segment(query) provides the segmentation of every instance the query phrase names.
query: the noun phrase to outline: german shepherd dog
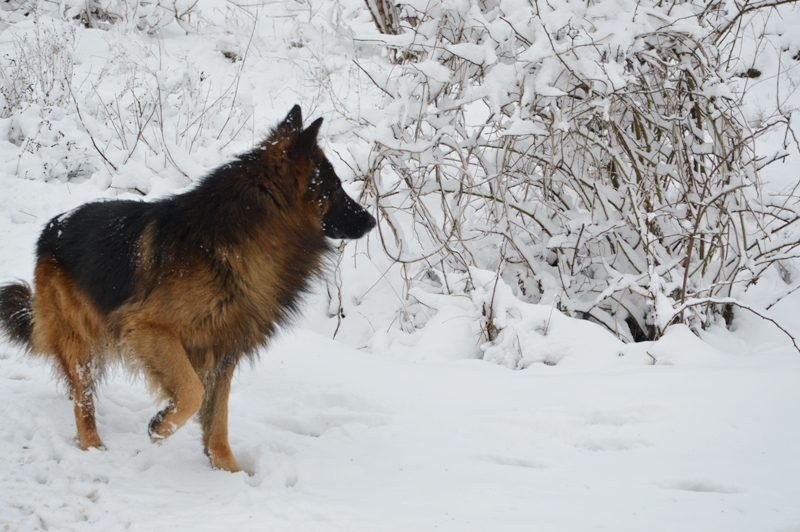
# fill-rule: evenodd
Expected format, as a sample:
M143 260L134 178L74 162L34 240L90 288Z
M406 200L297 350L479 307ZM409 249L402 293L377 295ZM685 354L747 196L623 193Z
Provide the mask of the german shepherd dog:
M196 187L184 193L154 202L114 201L90 203L50 220L37 242L34 290L21 281L0 287L0 325L9 339L25 347L29 352L49 357L70 390L81 448L102 447L96 426L93 396L98 382L109 362L117 360L144 374L151 389L167 405L151 419L148 432L154 442L167 438L198 413L204 447L213 467L233 472L241 470L228 444L228 399L233 372L242 358L251 358L297 311L302 295L323 269L325 255L333 249L328 239L360 239L376 225L376 219L344 192L339 177L316 143L322 117L303 130L300 106L295 106L262 144L204 177Z

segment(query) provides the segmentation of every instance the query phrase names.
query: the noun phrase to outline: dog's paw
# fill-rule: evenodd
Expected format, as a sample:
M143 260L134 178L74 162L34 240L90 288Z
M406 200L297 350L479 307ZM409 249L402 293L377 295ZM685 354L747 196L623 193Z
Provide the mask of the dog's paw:
M173 423L165 420L168 414L172 413L175 409L172 405L168 405L153 417L148 424L148 434L154 444L162 441L172 435L177 429L176 425Z

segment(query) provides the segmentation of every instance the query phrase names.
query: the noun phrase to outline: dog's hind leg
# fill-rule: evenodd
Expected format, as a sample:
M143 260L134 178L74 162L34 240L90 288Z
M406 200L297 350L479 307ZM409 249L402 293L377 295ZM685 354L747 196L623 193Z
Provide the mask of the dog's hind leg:
M74 400L74 411L81 448L85 450L91 447L103 447L96 427L94 400L96 362L93 358L92 339L97 337L97 318L66 273L59 267L46 260L41 260L36 269L36 291L33 302L33 340L34 352L55 359L56 367L69 386L70 397Z
M241 470L230 448L228 440L228 401L232 376L236 365L232 362L223 365L220 369L206 379L207 384L203 403L199 413L199 417L202 428L204 449L214 468L220 469L232 472L237 472Z
M94 447L99 448L103 447L97 429L95 416L94 395L95 386L93 366L88 347L74 332L68 331L64 326L62 336L55 343L49 351L54 354L61 374L65 377L69 387L70 396L74 402L74 411L80 445L83 450Z
M87 352L83 346L75 345L59 353L59 357L70 385L70 393L74 403L74 411L80 444L83 450L93 447L99 448L103 447L97 429L95 416L94 395L95 390L91 357L86 356Z
M185 351L177 335L162 327L146 323L137 322L127 324L120 340L131 351L131 355L144 371L152 387L158 390L161 399L167 399L167 405L150 420L148 432L154 442L161 440L170 436L182 426L199 410L203 400L204 388Z

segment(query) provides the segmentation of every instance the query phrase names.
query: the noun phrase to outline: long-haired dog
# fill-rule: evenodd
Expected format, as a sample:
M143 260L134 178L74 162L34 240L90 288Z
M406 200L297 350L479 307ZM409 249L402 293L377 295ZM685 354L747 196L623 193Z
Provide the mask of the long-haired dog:
M116 359L144 374L150 386L167 405L150 420L148 432L154 441L169 437L196 413L201 424L204 449L213 467L233 472L241 470L228 444L228 399L233 371L243 358L252 357L297 310L300 298L323 267L325 255L333 248L327 238L359 239L375 226L376 219L345 193L338 177L316 142L322 118L303 129L300 107L296 105L262 144L203 178L196 187L182 194L155 202L113 201L90 203L50 220L37 242L34 290L22 282L0 287L0 326L11 340L51 359L68 386L74 409L81 448L102 447L96 426L93 396L97 380L109 361Z

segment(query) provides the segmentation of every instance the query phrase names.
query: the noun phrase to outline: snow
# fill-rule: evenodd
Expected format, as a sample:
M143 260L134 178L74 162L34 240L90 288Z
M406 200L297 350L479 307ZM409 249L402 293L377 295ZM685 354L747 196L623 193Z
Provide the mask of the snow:
M140 379L114 370L97 395L98 428L106 449L79 450L72 406L47 365L4 343L0 350L0 530L148 531L152 530L387 531L800 531L800 355L779 329L753 315L738 312L731 330L715 324L699 338L684 326L670 326L658 342L624 343L599 324L565 316L553 298L530 305L491 272L476 270L468 277L440 278L434 273L404 296L402 267L377 253L380 236L376 230L366 240L349 243L340 267L306 301L304 317L261 353L258 362L237 369L230 400L230 438L233 451L248 474L213 471L203 453L198 423L191 421L165 442L151 445L146 425L158 409ZM269 3L257 11L204 0L199 33L185 33L177 23L161 19L158 37L121 24L104 31L74 26L74 77L83 120L45 102L30 105L20 116L0 120L0 282L32 278L34 245L49 218L98 198L153 199L183 190L207 171L249 147L299 101L307 121L324 115L324 146L349 192L359 194L355 179L369 164L370 129L353 131L353 121L368 115L372 124L396 120L378 107L381 90L353 63L361 39L401 43L409 36L378 36L360 0ZM800 291L791 293L767 311L765 307L797 285L767 274L754 291L752 304L800 338ZM138 129L133 116L126 115L128 131L115 131L98 111L110 101L128 102L164 90L162 122ZM13 53L34 24L2 7L10 25L0 24L0 56ZM424 252L414 228L406 227L397 253L411 258ZM480 64L499 61L489 47L463 46L452 50ZM784 188L796 183L793 160L763 177ZM480 323L488 304L501 331L489 342L481 334ZM516 116L505 134L540 134L539 125ZM502 91L516 74L510 65L490 79L491 92ZM418 67L438 83L450 75L431 61ZM767 154L781 149L782 134L760 139ZM659 325L666 325L672 303L660 300ZM572 244L559 235L546 245L554 249ZM22 143L25 137L47 141L36 147ZM543 282L557 291L558 279L542 278ZM340 108L361 112L344 120ZM234 63L221 52L234 53L242 59ZM102 160L91 138L115 167Z
M98 427L108 449L83 452L75 445L71 404L53 386L46 369L9 350L0 363L1 428L0 522L10 530L151 530L161 526L176 530L550 530L793 530L800 522L797 463L800 359L794 352L737 356L706 349L690 334L669 335L651 348L657 365L610 364L598 370L537 365L518 373L481 360L416 362L354 350L303 328L283 335L254 368L241 368L231 394L231 447L253 476L211 470L201 450L199 427L191 422L162 445L151 445L146 435L147 420L157 411L141 385L115 377L98 397Z

